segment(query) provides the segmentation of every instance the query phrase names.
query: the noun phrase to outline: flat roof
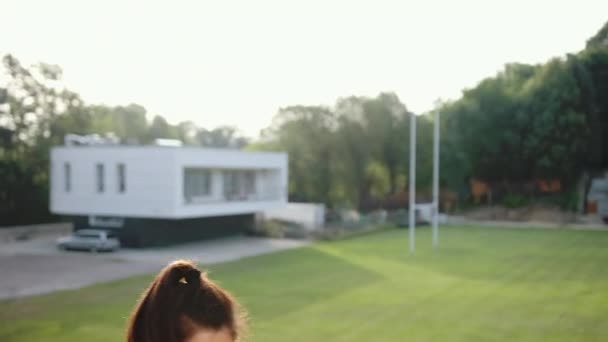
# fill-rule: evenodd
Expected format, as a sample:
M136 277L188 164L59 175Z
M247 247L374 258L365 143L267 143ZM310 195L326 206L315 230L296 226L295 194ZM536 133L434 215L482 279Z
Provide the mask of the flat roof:
M173 146L151 145L113 145L109 144L107 145L72 145L68 146L64 145L51 147L54 150L105 150L109 149L152 150L162 150L164 151L169 150L178 152L182 151L193 152L193 151L200 152L223 153L240 154L246 154L283 155L287 155L287 152L281 151L255 151L227 148L217 148L193 146Z

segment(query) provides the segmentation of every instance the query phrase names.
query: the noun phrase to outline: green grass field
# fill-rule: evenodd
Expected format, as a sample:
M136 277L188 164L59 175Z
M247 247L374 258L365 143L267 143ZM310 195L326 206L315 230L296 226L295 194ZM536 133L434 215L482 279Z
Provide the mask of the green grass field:
M251 340L256 341L532 341L608 341L608 232L591 231L539 230L458 227L441 229L441 248L431 250L429 228L418 229L416 255L408 255L407 230L391 230L336 242L319 243L310 247L213 266L210 275L233 292L248 309L251 317ZM16 300L0 302L0 341L120 341L122 337L126 318L139 293L152 277L148 275L76 290Z

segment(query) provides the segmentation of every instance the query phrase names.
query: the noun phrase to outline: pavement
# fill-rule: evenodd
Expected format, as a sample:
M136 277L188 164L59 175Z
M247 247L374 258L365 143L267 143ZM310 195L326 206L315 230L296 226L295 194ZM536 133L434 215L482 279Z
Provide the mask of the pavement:
M0 299L13 298L46 293L60 290L80 288L90 285L158 271L164 266L175 259L190 259L200 264L203 268L207 265L237 260L242 258L296 248L308 245L310 241L239 236L196 242L175 246L152 249L124 249L108 253L96 253L58 250L54 243L56 236L45 236L33 240L0 244Z

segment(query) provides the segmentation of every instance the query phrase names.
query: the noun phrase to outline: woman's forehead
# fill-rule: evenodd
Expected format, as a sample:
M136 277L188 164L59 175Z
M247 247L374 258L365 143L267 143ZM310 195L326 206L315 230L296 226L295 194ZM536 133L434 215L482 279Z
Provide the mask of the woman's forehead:
M198 328L194 333L186 342L234 342L232 335L228 329L224 328L217 330L205 328Z

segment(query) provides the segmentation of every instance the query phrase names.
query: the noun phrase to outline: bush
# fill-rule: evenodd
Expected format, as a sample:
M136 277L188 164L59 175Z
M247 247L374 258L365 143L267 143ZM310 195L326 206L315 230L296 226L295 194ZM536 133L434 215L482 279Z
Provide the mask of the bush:
M526 197L524 196L519 194L509 193L510 194L506 194L503 198L503 205L506 207L511 209L518 208L528 205L531 201Z
M257 222L255 226L252 231L253 235L260 236L276 238L280 238L284 237L286 229L285 225L281 222L277 220L271 220L264 220Z
M561 195L561 199L560 204L561 209L568 211L576 211L578 208L579 197L577 192L575 191L570 191L572 192L567 192Z
M395 225L389 224L375 224L373 225L367 225L358 229L351 229L340 226L339 225L328 227L320 231L315 232L314 237L319 240L332 241L337 240L341 240L359 236L387 230L395 228Z
M307 232L305 228L297 224L274 219L266 220L259 221L251 231L252 234L256 236L261 236L275 238L284 238L305 239L309 237Z
M577 191L569 191L560 194L551 196L544 199L543 198L543 202L559 206L561 210L568 211L577 211L578 201L579 197Z

